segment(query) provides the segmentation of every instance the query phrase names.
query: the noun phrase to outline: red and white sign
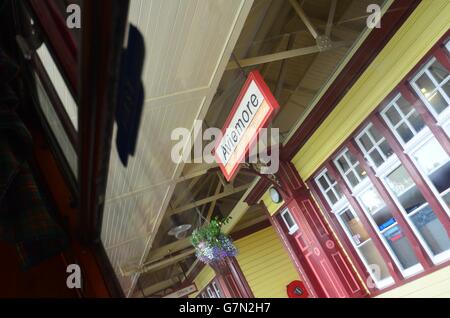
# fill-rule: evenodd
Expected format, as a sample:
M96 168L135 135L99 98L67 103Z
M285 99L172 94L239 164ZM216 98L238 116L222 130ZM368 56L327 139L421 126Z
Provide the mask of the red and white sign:
M237 173L240 163L242 163L249 151L255 144L258 134L262 128L266 127L270 121L279 109L279 105L269 88L258 71L256 70L249 73L248 77L242 89L222 130L222 137L217 143L215 149L215 157L227 181L230 181Z

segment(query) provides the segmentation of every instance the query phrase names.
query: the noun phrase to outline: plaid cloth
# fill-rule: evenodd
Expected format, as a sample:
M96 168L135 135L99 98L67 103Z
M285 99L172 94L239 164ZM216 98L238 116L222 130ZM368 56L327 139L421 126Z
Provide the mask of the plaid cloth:
M22 269L26 270L55 255L62 252L67 246L67 239L63 231L51 217L38 188L26 159L31 150L31 137L21 121L13 114L0 111L0 233L0 239L16 244L20 262Z

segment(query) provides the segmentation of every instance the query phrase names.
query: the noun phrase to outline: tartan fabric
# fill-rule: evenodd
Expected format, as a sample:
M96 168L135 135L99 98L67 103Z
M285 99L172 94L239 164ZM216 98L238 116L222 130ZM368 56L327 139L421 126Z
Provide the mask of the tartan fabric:
M38 188L26 159L27 149L22 148L31 145L31 141L26 139L31 138L23 125L19 122L6 122L5 118L13 118L9 116L0 116L0 226L0 239L16 244L21 267L25 270L63 251L67 245L67 240L63 231L51 217Z

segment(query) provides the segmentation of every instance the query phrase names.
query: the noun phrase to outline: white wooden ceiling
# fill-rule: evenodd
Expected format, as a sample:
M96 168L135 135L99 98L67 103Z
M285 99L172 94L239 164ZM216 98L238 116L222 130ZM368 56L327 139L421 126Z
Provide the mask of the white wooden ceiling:
M169 139L173 128L182 127L192 130L194 119L202 119L207 111L252 4L254 0L131 0L129 16L130 23L135 24L144 35L146 47L146 58L143 77L145 89L145 102L135 156L129 159L128 167L123 167L118 158L116 149L113 143L111 155L101 237L109 257L126 295L130 295L138 279L138 274L124 278L120 273L120 267L131 263L142 264L151 247L158 228L175 186L170 181L180 176L184 165L173 163L170 159L172 144ZM115 141L116 131L115 126L113 138Z

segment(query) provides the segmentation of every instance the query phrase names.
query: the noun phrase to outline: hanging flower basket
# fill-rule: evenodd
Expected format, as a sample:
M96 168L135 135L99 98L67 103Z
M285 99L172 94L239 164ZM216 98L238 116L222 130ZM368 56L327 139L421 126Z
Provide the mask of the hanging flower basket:
M230 218L227 218L221 221L216 218L204 227L194 230L191 241L196 251L196 256L202 263L209 264L222 261L228 257L232 257L237 255L237 250L232 241L226 234L222 233L221 229L223 225L229 222Z

